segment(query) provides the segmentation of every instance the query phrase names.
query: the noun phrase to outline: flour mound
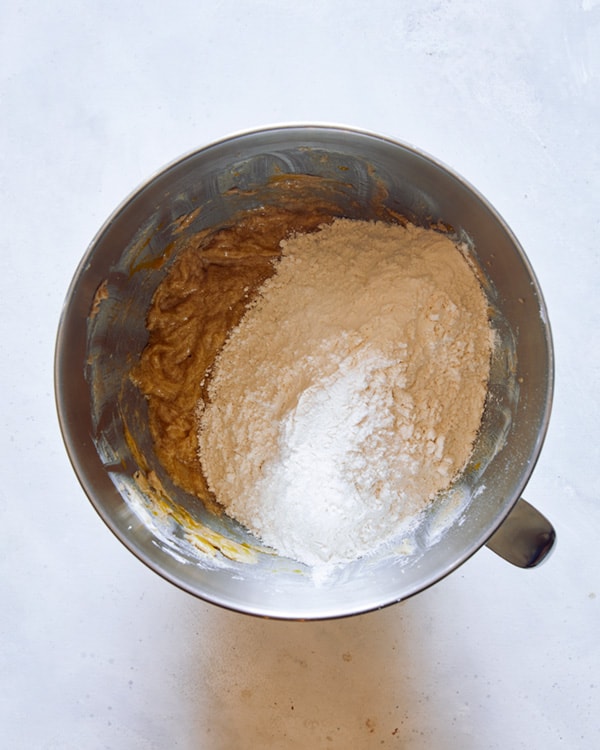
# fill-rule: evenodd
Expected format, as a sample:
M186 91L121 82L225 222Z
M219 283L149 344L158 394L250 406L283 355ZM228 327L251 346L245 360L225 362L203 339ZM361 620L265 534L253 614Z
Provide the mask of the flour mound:
M207 402L198 404L199 458L209 486L226 511L278 552L308 565L348 562L368 553L392 538L450 485L467 463L481 421L487 385L492 339L484 294L466 259L449 237L430 229L339 219L315 232L284 240L276 271L264 284L239 325L232 330L211 371Z

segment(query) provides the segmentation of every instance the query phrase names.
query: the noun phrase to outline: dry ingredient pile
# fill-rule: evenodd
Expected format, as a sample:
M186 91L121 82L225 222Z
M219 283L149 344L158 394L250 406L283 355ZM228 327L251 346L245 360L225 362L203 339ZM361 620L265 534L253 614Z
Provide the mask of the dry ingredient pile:
M338 219L312 233L294 235L281 243L282 253L273 275L266 279L239 324L230 333L208 374L198 409L198 454L208 486L229 514L281 554L311 566L347 562L367 554L404 530L457 476L467 464L481 420L488 381L492 339L485 296L467 260L449 237L435 230L373 222Z

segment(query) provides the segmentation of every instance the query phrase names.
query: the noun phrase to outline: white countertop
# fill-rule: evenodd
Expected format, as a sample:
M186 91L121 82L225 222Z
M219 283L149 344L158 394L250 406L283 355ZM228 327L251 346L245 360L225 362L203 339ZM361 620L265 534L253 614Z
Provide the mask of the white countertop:
M600 748L600 321L597 298L600 281L600 2L596 0L507 0L503 3L305 0L56 3L8 0L0 5L0 166L2 345L2 483L0 509L0 722L3 748L56 750L65 748L250 750L400 748L412 750ZM455 573L420 596L385 610L347 620L306 623L266 621L225 611L184 594L147 569L116 540L96 515L74 476L59 433L53 397L53 348L61 305L75 267L104 219L136 186L168 161L236 130L287 121L337 122L375 131L417 145L461 173L495 205L523 244L544 291L554 332L557 374L554 409L546 444L525 495L555 524L559 542L552 557L540 568L522 572L484 548Z

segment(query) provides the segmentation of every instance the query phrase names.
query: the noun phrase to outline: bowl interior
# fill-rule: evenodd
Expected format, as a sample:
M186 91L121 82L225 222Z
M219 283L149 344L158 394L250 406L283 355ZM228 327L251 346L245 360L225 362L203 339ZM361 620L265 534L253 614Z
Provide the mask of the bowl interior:
M473 188L433 159L409 147L375 135L341 128L299 126L275 128L232 137L196 152L167 167L124 202L98 233L75 274L60 322L56 356L56 394L61 427L70 458L85 491L103 519L125 545L156 572L196 596L239 611L274 617L313 619L360 613L399 601L427 587L457 567L488 539L520 496L539 454L549 416L552 385L552 348L546 312L540 289L522 249L502 219ZM239 212L279 199L288 175L310 176L304 190L323 190L335 213L352 218L376 218L380 207L424 226L444 222L465 242L488 295L497 338L483 428L463 484L427 516L415 540L336 570L324 581L317 581L301 564L272 554L235 522L206 510L198 500L175 486L156 459L147 425L147 405L129 375L148 339L145 321L152 296L185 240L200 230L229 223Z

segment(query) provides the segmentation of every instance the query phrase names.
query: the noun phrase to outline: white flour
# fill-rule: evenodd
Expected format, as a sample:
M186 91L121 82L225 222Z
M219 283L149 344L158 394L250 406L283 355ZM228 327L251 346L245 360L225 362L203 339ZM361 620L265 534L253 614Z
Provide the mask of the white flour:
M294 237L281 244L284 256L237 328L232 331L212 370L208 402L199 404L199 456L210 487L226 511L281 554L311 565L349 561L364 555L394 536L406 521L418 515L465 468L481 418L489 369L491 338L485 298L471 268L451 240L432 230L338 219L315 233Z

